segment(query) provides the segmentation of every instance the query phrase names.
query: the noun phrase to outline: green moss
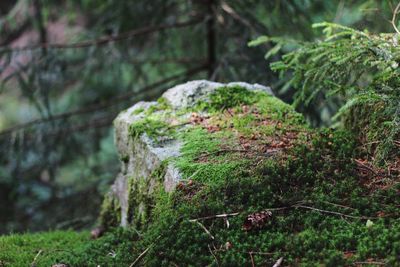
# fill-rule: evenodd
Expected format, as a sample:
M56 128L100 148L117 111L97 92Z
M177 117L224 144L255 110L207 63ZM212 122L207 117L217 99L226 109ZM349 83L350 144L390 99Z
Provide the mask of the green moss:
M205 109L211 111L218 111L230 108L241 105L247 105L252 104L257 101L258 96L264 93L256 92L250 91L240 86L232 86L228 87L223 87L217 88L215 92L211 93L209 97L209 101L200 103L198 107L200 109Z
M363 102L351 105L347 113L343 115L344 126L351 131L357 134L359 142L367 155L372 155L375 165L382 166L395 164L396 158L400 157L400 150L395 143L396 140L400 140L400 129L399 116L393 115L394 112L388 112L388 110L396 110L396 107L392 103L379 100L372 102L370 101L365 103Z
M151 175L147 179L132 177L129 179L129 183L128 210L128 221L133 228L140 229L145 225L150 223L151 216L151 212L154 207L158 192L161 190L162 186L163 177L165 176L166 162L162 162L159 167L155 169Z
M400 229L400 225L396 219L376 219L372 229L365 226L366 219L350 219L306 209L292 208L278 212L273 212L273 217L262 229L248 232L241 230L246 215L269 208L284 207L303 200L305 206L346 214L352 216L375 216L379 211L388 212L400 203L391 197L381 202L386 198L368 195L361 189L356 176L354 164L351 159L355 154L353 137L345 132L334 132L326 130L314 134L309 144L298 145L286 154L284 161L267 159L255 166L252 161L224 161L219 154L209 154L209 161L217 161L212 164L205 162L192 162L205 152L212 153L217 145L210 139L204 150L191 142L185 147L187 162L179 161L186 177L199 182L194 191L187 187L180 188L170 196L172 201L158 202L153 216L158 220L148 227L142 245L156 241L144 260L149 266L167 266L171 263L209 265L217 265L228 266L236 266L251 265L250 251L258 251L262 254L255 253L253 259L257 265L271 265L280 257L284 257L285 264L305 266L323 264L327 266L344 266L356 261L364 261L369 258L393 264L397 262L400 243L394 244L394 238L388 233L394 233ZM241 214L229 218L229 229L225 224L223 219L214 218L200 221L214 237L214 239L197 224L189 221L190 219L239 211ZM190 132L187 140L198 142L206 141L207 132L197 129ZM219 249L213 251L214 257L210 252L209 246L214 246ZM225 250L227 241L233 246ZM377 237L380 241L378 246L374 241ZM350 251L353 257L345 257ZM239 165L229 167L232 162ZM270 253L270 257L265 257L264 253Z
M150 115L154 113L155 112L160 111L164 111L170 109L171 107L166 99L162 97L161 97L157 100L157 104L155 105L150 106L148 110L147 108L146 115Z
M129 252L120 252L128 258L135 259L144 251L148 249L139 264L145 266L197 265L202 266L251 266L253 261L256 266L272 266L278 258L283 257L285 266L345 266L370 259L392 266L398 265L400 252L398 210L400 184L370 190L365 184L353 159L360 157L360 151L356 149L357 139L348 131L310 130L301 115L295 112L292 107L277 99L262 93L248 92L242 95L243 89L223 89L216 92L209 104L201 104L188 112L207 109L210 117L188 128L177 129L173 136L183 141L182 156L173 161L183 174L183 180L172 193L164 193L161 186L150 195L148 182L131 179L129 204L132 208L129 218L135 226L139 225L140 237L134 236L122 240L125 245L127 240L133 240ZM243 223L249 214L267 209L280 207L285 209L272 212L272 217L259 229L244 232ZM134 131L136 136L147 131L154 136L164 135L168 125L158 126L161 121L169 121L152 115L148 118L157 122L145 125L144 121ZM226 220L217 217L199 220L200 224L190 220L227 213L236 213ZM137 216L140 203L145 203L148 208L143 217ZM160 179L165 173L165 169L161 167L152 174ZM371 227L366 226L367 217L374 221ZM171 114L166 114L169 120L177 119ZM293 206L300 201L302 206Z
M57 263L67 263L64 259L71 257L79 257L79 255L75 254L74 250L89 241L89 233L86 232L78 233L70 231L57 231L52 232L29 234L16 234L5 236L0 236L0 266L51 266Z
M136 254L140 253L135 246L135 242L139 239L137 232L131 229L112 229L103 236L95 240L91 240L88 232L77 233L70 231L59 231L43 233L10 235L0 237L0 266L11 266L20 267L31 266L46 267L62 263L71 266L128 266L135 260Z
M149 137L154 139L157 137L164 136L168 136L173 134L173 129L168 127L169 126L166 122L156 118L145 118L145 119L137 121L130 125L129 129L129 133L131 137L135 139L139 137L143 134L146 133Z
M121 220L121 209L120 204L116 198L109 193L109 194L106 195L101 208L99 219L100 225L106 229L111 229L109 228L115 227L119 225Z
M120 157L120 161L125 162L123 163L128 163L129 161L129 157L130 159L129 155L125 155Z
M144 110L144 108L138 108L134 110L131 114L132 115L137 115L143 112Z

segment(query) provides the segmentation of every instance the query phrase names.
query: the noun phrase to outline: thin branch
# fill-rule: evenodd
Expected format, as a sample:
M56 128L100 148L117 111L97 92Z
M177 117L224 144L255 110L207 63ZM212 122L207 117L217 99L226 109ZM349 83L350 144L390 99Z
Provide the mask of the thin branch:
M282 257L280 258L279 258L273 266L273 267L277 267L281 266L281 265L283 261L283 257Z
M65 119L69 118L73 116L81 115L98 111L103 109L108 108L122 102L130 101L132 97L141 98L153 91L164 84L169 82L174 81L182 77L190 76L207 69L207 65L202 65L197 67L196 67L179 74L171 76L144 87L137 92L129 92L121 94L111 99L101 103L97 104L89 105L88 107L67 112L55 115L50 118L42 118L33 120L29 122L17 125L0 132L0 136L8 135L12 133L32 126L37 124L44 123L52 121Z
M363 261L359 261L357 262L353 262L354 265L385 265L387 264L383 262L373 261L369 261L361 262Z
M247 27L248 27L254 30L254 28L251 23L241 16L230 6L224 1L222 1L221 5L221 9L231 16L233 18L241 23Z
M118 35L112 36L105 36L98 39L90 40L74 43L67 44L57 43L44 43L37 45L28 46L16 48L6 47L0 47L0 50L11 52L17 52L30 50L43 49L61 49L82 48L94 46L98 46L107 44L111 42L123 40L138 36L173 28L179 28L186 27L204 22L208 18L200 17L191 20L169 24L164 24L153 26L149 26L145 27L122 33Z
M398 34L400 34L400 32L396 25L396 19L398 12L399 14L400 6L400 2L399 2L396 7L394 11L393 10L393 14L392 18L391 23L393 27L397 33Z
M253 252L249 252L250 257L251 261L252 267L255 267L255 264L254 259L252 253Z
M203 64L207 63L207 60L202 58L183 57L181 58L169 58L149 59L145 59L137 60L135 59L129 60L130 63L135 64L185 64L198 63Z
M202 154L195 158L194 161L201 159L208 156L222 154L220 153L231 152L241 152L239 153L249 152L249 150L239 149L222 149L220 150L219 150Z
M349 215L337 212L325 210L320 209L308 206L305 206L300 204L296 204L291 207L298 208L300 208L312 210L317 211L323 213L331 214L340 216L355 219L371 219L375 217L360 216L357 216Z
M234 216L236 216L240 214L240 212L234 212L236 213L222 214L214 215L210 216L202 217L194 219L188 220L191 222L195 222L200 220L204 220L216 218L224 218Z
M189 221L193 222L201 220L205 220L217 218L225 218L229 217L236 216L242 213L243 212L233 212L235 213L230 213L220 214L203 217L198 218L194 219L190 219ZM263 209L263 211L278 211L287 209L293 206L289 206L287 207L281 207L275 208Z
M154 244L153 242L152 244L143 251L135 260L131 265L128 266L131 267L132 267L136 265L149 250Z
M339 207L346 209L357 210L353 208L348 206L343 205L330 202L326 201L321 201L324 203Z
M214 258L217 265L217 266L221 266L220 265L216 256L212 251L210 247L210 245L208 245L208 248L210 252Z
M197 220L194 221L190 220L191 222L195 222L209 235L212 240L215 240L215 238L205 226Z
M36 261L37 259L43 251L44 250L39 250L35 257L34 258L31 264L31 267L35 267L36 265Z

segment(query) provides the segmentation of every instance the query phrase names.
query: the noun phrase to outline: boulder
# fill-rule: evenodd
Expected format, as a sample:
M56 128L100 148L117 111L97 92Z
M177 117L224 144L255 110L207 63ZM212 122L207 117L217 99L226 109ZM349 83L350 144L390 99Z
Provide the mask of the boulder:
M176 132L182 131L192 126L189 122L195 106L209 101L209 96L219 88L244 88L250 91L258 91L266 94L273 95L271 88L256 84L250 84L242 82L236 82L225 84L203 80L198 80L178 85L166 91L158 101L148 102L138 102L130 108L120 113L114 121L116 146L120 157L121 169L104 203L101 219L104 226L117 224L124 227L133 222L137 223L144 222L149 213L147 200L151 202L151 196L155 188L160 185L168 192L172 191L182 178L182 174L171 159L179 157L182 141L174 135L162 133L161 129L163 125L154 125L155 118L159 118L169 125L166 130L170 127ZM161 178L153 174L161 168Z

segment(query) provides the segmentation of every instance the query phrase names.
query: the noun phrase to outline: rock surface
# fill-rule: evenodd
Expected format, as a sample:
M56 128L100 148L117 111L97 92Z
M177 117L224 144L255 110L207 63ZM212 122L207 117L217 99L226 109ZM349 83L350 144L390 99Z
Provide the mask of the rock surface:
M135 196L129 194L136 194L147 195L151 194L157 182L156 178L152 177L152 173L158 169L165 160L177 157L180 155L181 142L173 138L158 138L157 140L145 133L141 134L138 138L132 138L130 131L130 126L136 122L145 119L148 114L149 109L156 106L158 102L138 102L133 106L119 114L114 122L115 132L115 141L122 165L121 170L116 179L109 194L110 198L116 201L119 205L118 209L121 214L119 218L121 226L127 226L132 219L129 215L130 204L128 199L132 198L143 199L143 197ZM218 88L239 86L252 91L257 90L273 95L271 88L256 84L250 84L242 82L237 82L225 84L202 80L197 81L193 81L178 85L166 91L162 97L174 112L181 112L180 116L188 118L191 114L184 114L183 110L197 104L208 100L208 96ZM178 169L177 169L170 160L164 171L164 176L161 178L164 189L168 192L172 191L182 177ZM135 203L138 205L136 215L145 213L145 203ZM145 186L140 188L140 192L131 190L131 183L138 184L145 184ZM163 117L163 110L157 110L152 114L157 114ZM184 125L180 127L190 127L190 125Z

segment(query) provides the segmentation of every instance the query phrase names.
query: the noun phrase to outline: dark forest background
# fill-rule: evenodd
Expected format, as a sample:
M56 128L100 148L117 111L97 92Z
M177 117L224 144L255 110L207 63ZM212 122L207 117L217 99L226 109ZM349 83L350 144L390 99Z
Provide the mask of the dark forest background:
M243 81L271 86L277 96L291 104L295 91L268 68L269 62L279 58L279 54L265 61L265 51L274 47L263 46L249 47L247 43L261 35L288 37L301 40L317 40L322 34L310 26L315 22L328 21L374 32L394 32L390 21L396 2L376 0L169 0L137 0L133 1L91 0L1 0L0 5L0 233L70 228L80 229L90 227L96 220L102 199L119 168L118 158L114 148L112 121L120 111L129 107L139 100L153 99L172 86L188 80L207 79L223 82ZM340 99L332 99L309 106L298 106L313 126L328 125L340 105ZM284 48L280 53L288 52L290 46Z

